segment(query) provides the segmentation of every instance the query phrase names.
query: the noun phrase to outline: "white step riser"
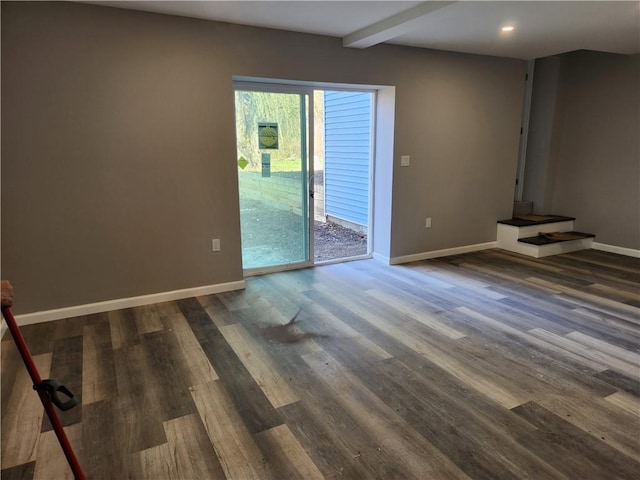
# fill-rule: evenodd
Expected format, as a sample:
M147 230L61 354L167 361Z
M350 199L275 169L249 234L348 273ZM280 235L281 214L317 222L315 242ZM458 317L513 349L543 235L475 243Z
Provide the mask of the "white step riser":
M509 251L533 257L538 258L592 248L593 238L589 238L555 243L539 246L518 242L518 239L537 236L541 232L547 233L552 232L566 232L574 230L574 220L519 227L503 224L498 224L497 237L497 247Z
M526 238L536 236L541 232L547 233L552 232L566 232L574 230L574 221L572 220L544 224L532 225L523 227L519 227L503 224L498 224L498 241L499 243L501 234L506 238L513 239Z
M519 242L505 246L501 246L498 243L498 247L506 250L536 258L540 258L565 253L588 249L592 249L593 238L586 238L583 239L561 242L538 246Z

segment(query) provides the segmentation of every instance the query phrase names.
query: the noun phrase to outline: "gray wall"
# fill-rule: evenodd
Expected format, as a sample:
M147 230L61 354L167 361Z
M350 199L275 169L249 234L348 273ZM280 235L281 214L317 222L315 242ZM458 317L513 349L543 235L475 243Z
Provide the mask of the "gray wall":
M576 217L576 229L596 234L596 242L625 248L640 249L640 55L631 56L581 51L536 61L531 125L527 154L524 193L525 199L534 201L536 213L552 213Z
M553 197L555 185L557 151L561 132L562 102L560 98L562 91L560 87L562 59L559 55L535 60L533 87L523 189L523 200L533 202L534 214L545 214L553 212Z
M395 86L395 106L388 88L382 96L383 112L395 107L394 137L379 144L375 188L381 183L383 172L393 172L391 205L386 204L373 236L382 255L393 257L496 240L496 220L510 216L525 62L513 60L382 45L363 50L341 48L341 39L248 27L73 3L2 2L2 278L10 278L17 288L16 314L240 280L242 276L235 150L232 75L296 80ZM393 158L411 154L412 167L402 169L388 156L393 145ZM222 253L210 252L210 238L222 238ZM433 217L433 229L424 229L425 216ZM394 121L380 118L376 131Z

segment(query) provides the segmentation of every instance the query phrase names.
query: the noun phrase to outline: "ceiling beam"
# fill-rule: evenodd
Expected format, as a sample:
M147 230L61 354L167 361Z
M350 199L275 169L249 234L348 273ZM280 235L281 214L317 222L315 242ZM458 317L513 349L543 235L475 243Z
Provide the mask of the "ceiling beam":
M426 1L404 11L363 28L343 37L343 46L353 48L366 48L386 41L410 31L413 23L429 13L454 3L456 1Z

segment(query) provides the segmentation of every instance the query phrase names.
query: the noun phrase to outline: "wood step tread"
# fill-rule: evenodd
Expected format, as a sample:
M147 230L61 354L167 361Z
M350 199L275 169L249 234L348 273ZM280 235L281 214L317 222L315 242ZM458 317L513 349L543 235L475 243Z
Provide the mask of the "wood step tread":
M575 217L570 217L554 215L522 215L520 216L515 216L510 219L502 220L498 221L499 224L503 224L520 227L545 224L575 220Z
M519 239L518 242L525 243L538 246L551 244L584 239L589 238L595 238L594 234L572 231L567 232L548 232L544 233L542 232L537 236Z

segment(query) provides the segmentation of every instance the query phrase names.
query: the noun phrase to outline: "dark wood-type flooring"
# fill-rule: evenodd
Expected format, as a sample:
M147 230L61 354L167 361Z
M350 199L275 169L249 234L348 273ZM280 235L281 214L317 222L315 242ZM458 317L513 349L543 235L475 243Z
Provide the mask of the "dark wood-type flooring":
M43 378L57 378L81 397L81 405L60 415L84 469L90 479L488 479L640 479L639 260L591 250L538 259L496 250L483 251L394 267L367 260L249 278L245 290L22 327ZM2 479L70 479L68 467L9 335L2 340Z

